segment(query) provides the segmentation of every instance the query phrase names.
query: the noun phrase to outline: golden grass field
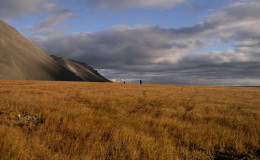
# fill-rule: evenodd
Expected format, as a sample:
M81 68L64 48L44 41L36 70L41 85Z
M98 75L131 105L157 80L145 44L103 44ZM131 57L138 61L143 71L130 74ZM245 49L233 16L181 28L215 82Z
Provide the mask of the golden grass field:
M167 159L171 160L178 159L240 159L244 158L251 159L259 159L260 141L260 88L254 87L221 87L166 85L102 83L74 82L19 81L0 80L0 159L38 159L98 159L102 160L109 159ZM27 120L23 118L29 115L40 118L40 120Z

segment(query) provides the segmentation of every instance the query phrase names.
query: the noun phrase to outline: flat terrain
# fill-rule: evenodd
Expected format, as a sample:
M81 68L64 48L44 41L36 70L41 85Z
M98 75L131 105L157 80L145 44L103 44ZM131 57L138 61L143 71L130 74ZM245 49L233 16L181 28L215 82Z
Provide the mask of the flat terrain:
M0 80L0 159L103 159L209 159L259 159L260 145L260 88L254 87L211 87L164 85L148 85L105 83L68 82L24 81L14 81Z

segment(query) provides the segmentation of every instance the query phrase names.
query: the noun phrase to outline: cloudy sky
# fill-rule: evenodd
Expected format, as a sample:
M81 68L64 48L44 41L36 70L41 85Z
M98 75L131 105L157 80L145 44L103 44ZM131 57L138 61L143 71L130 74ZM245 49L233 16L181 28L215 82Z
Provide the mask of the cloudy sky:
M135 84L140 78L146 83L173 84L206 85L260 85L260 0L254 0L72 0L0 0L0 18L14 27L24 35L35 43L48 54L75 59L86 63L93 67L106 77L114 81L120 82L124 80Z

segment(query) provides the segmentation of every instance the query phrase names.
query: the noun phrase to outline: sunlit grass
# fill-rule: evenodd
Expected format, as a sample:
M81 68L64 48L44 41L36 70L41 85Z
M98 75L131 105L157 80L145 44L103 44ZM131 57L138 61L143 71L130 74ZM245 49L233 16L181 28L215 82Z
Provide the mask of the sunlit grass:
M209 87L165 85L148 85L105 83L67 82L14 81L0 80L0 159L170 159L214 159L220 154L255 156L259 155L260 133L260 88L248 87ZM22 126L17 125L16 117L20 114L41 117L44 121L33 127L26 124Z

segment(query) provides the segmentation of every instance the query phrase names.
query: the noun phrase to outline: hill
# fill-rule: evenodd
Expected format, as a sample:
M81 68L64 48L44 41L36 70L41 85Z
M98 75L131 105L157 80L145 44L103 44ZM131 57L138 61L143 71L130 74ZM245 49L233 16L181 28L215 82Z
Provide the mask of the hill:
M63 66L70 71L80 78L85 81L94 82L106 82L109 81L105 78L95 70L91 67L84 63L62 57L58 57L53 55L51 55L52 58L61 65Z
M29 40L27 39L12 27L4 22L0 20L0 79L5 79L28 80L49 80L72 81L109 81L104 78L92 70L88 70L88 68L84 68L84 65L73 69L80 69L79 71L75 70L73 72L68 68L58 63L51 57L44 52ZM73 64L77 66L77 62L74 61L69 64ZM77 76L77 73L80 73L80 76ZM81 71L85 70L86 72Z

